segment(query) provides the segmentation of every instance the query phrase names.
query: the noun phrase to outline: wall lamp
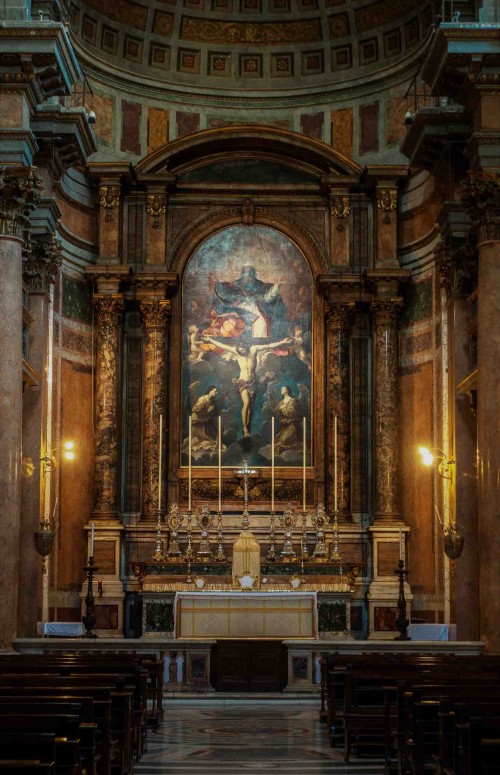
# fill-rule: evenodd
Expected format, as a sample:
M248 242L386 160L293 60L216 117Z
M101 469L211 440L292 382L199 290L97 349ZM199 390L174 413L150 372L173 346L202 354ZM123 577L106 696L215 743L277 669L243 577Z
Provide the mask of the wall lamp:
M436 460L439 461L438 466L438 473L442 478L452 480L452 470L451 466L456 465L456 459L449 457L439 448L435 448L419 447L419 453L421 456L423 464L430 467Z
M40 458L40 462L42 462L47 469L53 470L57 464L55 453L61 450L62 456L65 460L71 461L75 459L75 445L73 441L67 440L69 441L64 442L61 448L54 448L49 451L48 449L44 456Z

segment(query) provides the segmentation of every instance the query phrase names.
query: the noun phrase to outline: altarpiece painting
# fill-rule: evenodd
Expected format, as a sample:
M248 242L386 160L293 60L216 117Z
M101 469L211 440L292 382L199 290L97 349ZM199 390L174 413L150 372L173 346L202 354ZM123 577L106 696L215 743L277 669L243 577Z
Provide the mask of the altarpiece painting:
M182 418L182 465L188 462L189 416L192 420L191 454L193 466L216 466L218 458L218 418L221 417L222 466L240 466L244 457L251 466L269 467L271 460L272 418L275 418L275 465L283 467L301 466L303 462L303 424L306 417L306 463L310 465L312 345L312 279L308 263L294 243L282 233L268 226L235 225L222 229L204 241L193 254L186 268L183 279Z

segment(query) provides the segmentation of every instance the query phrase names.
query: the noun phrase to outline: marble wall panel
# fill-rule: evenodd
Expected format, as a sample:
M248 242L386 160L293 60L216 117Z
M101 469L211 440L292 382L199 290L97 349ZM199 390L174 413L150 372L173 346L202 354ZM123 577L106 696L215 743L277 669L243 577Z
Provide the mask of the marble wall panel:
M344 108L346 109L334 110L331 113L332 145L335 150L350 158L352 157L353 149L353 113L352 108Z
M406 101L402 95L397 95L386 100L386 144L389 145L397 143L399 144L405 135L406 130L404 122L404 118L406 110Z
M360 144L359 151L360 155L379 151L379 100L372 103L359 106L360 130Z
M411 325L432 315L432 279L428 278L418 283L409 284L403 288L403 293L404 305L401 317L401 325Z
M24 112L23 108L24 104L24 100L23 95L19 94L4 93L0 95L0 106L1 124L0 122L1 128L22 127L24 123Z
M98 138L99 142L109 145L113 145L113 117L115 105L114 98L105 96L94 92L93 97L89 97L87 109L93 109L96 114L96 121L94 128L96 134Z
M62 311L64 316L71 318L90 325L92 321L92 297L91 290L87 283L78 281L65 276L63 276L62 287L63 296L62 303Z
M417 446L431 443L433 436L433 382L434 376L432 363L425 363L400 376L400 430L401 448L400 467L401 503L405 524L410 527L411 544L410 561L410 577L414 582L418 579L419 593L430 594L435 592L434 581L434 518L432 506L433 500L433 476L428 468L419 464L417 457Z
M200 113L189 113L178 111L176 114L177 137L180 137L199 131L200 125Z
M122 109L122 126L121 151L128 151L134 154L141 155L140 132L140 126L142 111L142 105L138 103L132 103L122 99L121 107Z
M92 511L94 496L94 441L92 423L92 375L90 367L84 369L80 364L73 363L64 358L61 361L61 439L75 441L76 459L72 462L64 461L59 468L61 481L60 516L60 538L57 561L58 574L57 585L58 590L79 589L85 575L81 569L85 564L87 547L83 526L88 520Z
M150 153L156 150L168 142L169 124L169 111L163 109L150 107L148 110L148 143L147 152Z
M300 118L301 132L305 135L312 138L322 140L323 138L323 133L324 115L322 111L321 113L307 114L303 114Z

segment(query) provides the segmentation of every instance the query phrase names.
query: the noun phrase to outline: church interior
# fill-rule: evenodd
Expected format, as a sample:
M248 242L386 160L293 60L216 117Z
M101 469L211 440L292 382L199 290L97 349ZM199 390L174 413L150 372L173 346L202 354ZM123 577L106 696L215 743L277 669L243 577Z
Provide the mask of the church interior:
M266 697L280 698L275 717L290 736L270 756L292 750L288 772L496 775L500 772L500 329L500 0L0 0L0 534L2 545L0 627L0 769L11 771L56 773L202 772L201 765L159 757L160 739L171 724L181 724L189 749L191 722L220 731L217 772L235 772L228 729L249 710L241 698L262 697L261 716L247 719L248 757L237 768L251 768L254 738L272 728ZM45 736L69 734L63 695L79 704L78 722L95 720L96 739L82 735L72 766ZM232 697L243 705L192 722L187 699ZM112 731L81 694L89 681L113 715ZM321 752L314 731L308 756L291 739L304 727L322 730ZM413 684L442 686L437 695ZM422 712L426 696L436 715Z

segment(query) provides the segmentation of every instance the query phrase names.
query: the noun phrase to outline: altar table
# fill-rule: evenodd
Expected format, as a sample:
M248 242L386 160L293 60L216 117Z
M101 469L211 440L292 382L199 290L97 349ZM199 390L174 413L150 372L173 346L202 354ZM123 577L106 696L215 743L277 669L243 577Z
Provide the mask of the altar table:
M309 639L317 637L317 592L206 592L176 592L174 607L174 630L176 638L203 639L209 638L218 639Z

